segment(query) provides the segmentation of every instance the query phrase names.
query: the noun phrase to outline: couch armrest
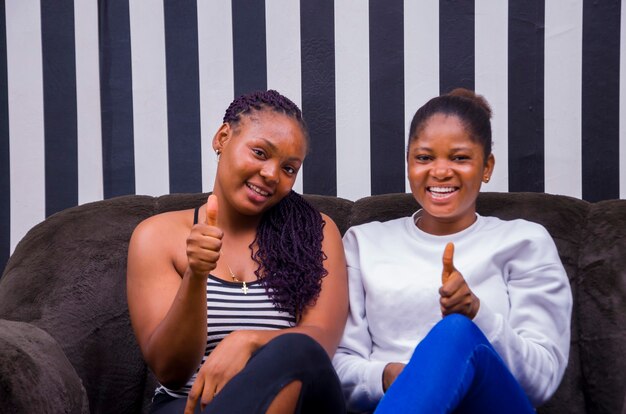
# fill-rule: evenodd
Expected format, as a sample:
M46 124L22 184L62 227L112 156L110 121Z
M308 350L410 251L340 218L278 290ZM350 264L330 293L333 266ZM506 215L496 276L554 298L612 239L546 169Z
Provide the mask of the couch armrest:
M0 319L0 406L4 412L12 412L16 413L27 412L84 413L90 413L87 395L80 379L59 345L48 333L28 323Z

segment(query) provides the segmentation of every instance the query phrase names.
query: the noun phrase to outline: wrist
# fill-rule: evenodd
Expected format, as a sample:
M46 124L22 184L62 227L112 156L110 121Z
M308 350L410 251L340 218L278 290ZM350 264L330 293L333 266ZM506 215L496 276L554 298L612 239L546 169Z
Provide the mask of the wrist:
M385 393L392 384L403 369L405 365L401 363L395 362L390 362L384 367L382 377L382 382L383 392Z
M260 333L263 331L249 330L239 330L231 332L228 336L229 340L235 343L239 346L247 348L252 352L256 351L259 348L263 345L263 341Z
M474 299L472 302L470 319L473 320L476 316L478 313L480 306L480 302L479 298L474 295L473 294Z
M209 275L209 273L205 273L203 272L199 273L194 271L190 266L187 266L187 267L184 273L183 277L186 277L193 281L197 281L205 283Z

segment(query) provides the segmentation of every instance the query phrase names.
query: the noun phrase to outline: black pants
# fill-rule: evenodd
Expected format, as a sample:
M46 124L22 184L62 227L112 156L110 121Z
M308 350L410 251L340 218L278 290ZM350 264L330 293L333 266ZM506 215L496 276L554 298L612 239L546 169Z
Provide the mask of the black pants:
M300 381L302 385L296 413L309 414L330 414L347 412L339 380L325 350L314 340L305 334L289 333L277 337L255 352L242 371L232 378L201 414L246 414L265 413L277 394L287 385L295 381ZM183 413L187 398L174 398L167 395L160 394L155 397L150 413L157 414ZM201 413L199 400L194 413Z

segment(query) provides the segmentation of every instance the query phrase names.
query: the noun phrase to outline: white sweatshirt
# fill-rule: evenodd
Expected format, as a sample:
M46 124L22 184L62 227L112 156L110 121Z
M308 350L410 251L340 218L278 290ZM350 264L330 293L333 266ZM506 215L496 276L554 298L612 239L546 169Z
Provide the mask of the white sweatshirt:
M350 411L372 411L383 395L382 376L385 365L390 362L408 362L416 346L441 318L438 290L441 286L442 256L446 243L454 242L454 266L464 277L473 293L480 299L480 307L474 321L501 356L534 405L542 404L556 391L566 367L569 353L572 298L569 282L552 238L542 225L523 220L504 221L494 217L477 216L477 221L467 229L452 235L436 236L423 232L414 225L417 212L414 216L383 222L373 222L350 228L343 238L347 258L349 281L350 312L342 340L333 361L343 387Z

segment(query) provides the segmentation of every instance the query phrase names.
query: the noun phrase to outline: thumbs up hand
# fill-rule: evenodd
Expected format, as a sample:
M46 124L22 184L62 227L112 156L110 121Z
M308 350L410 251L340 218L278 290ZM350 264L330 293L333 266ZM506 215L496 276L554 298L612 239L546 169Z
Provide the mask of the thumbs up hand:
M450 242L446 246L442 258L443 267L442 276L442 285L444 285L450 278L452 274L455 270L453 262L454 248L454 244Z
M206 210L206 224L210 226L217 226L217 217L218 207L217 196L211 194L208 198L205 208Z
M216 267L220 254L222 243L223 232L218 226L217 220L218 212L218 201L216 195L212 194L208 197L205 207L205 223L200 222L194 225L187 240L187 247L186 251L188 260L189 268L193 275L202 276L206 277Z
M480 306L480 300L472 292L462 275L454 266L453 258L454 254L454 243L448 243L444 250L442 258L442 286L439 290L441 311L444 317L454 313L458 313L466 316L471 319L475 317Z

